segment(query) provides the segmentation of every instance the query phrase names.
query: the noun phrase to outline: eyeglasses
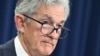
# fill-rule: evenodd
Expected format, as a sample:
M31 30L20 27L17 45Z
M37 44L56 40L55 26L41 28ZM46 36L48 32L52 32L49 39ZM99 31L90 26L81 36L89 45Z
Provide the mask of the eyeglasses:
M21 14L24 16L30 19L35 21L40 24L41 24L41 28L40 29L41 33L42 33L46 35L47 35L51 34L55 29L56 31L57 32L55 33L60 34L59 39L63 39L67 37L68 35L69 30L70 31L68 28L64 27L60 27L56 28L56 27L52 25L47 23L48 22L41 22L35 19L28 16L24 14Z

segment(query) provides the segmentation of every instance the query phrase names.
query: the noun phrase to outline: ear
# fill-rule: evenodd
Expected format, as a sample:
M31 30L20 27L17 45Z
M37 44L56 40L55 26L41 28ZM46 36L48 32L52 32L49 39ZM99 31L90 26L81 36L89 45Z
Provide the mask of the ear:
M16 27L19 32L24 33L25 29L24 31L25 26L24 25L24 21L25 17L24 16L20 14L16 14L15 17L15 23Z

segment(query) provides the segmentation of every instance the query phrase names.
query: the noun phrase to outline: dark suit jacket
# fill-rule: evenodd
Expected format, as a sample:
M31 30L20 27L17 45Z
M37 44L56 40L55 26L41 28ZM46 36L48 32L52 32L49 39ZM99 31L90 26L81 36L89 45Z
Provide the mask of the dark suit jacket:
M11 40L5 44L1 45L0 46L0 56L17 56L15 50L14 44L14 40Z

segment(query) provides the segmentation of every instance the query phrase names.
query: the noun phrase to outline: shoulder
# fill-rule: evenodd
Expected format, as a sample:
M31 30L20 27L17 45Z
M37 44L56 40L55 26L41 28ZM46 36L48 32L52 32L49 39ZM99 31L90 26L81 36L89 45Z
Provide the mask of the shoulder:
M6 43L2 45L0 45L0 56L3 56L4 54L4 56L8 55L15 54L15 49L14 44L14 40L11 40ZM6 54L7 55L5 55L5 54Z
M4 50L8 49L7 48L6 44L2 44L1 46L0 44L0 56L3 56Z
M9 48L14 46L14 40L11 40L6 43L1 45L0 46L0 50L5 49L9 49Z
M4 56L2 55L3 53L3 45L0 45L0 56Z

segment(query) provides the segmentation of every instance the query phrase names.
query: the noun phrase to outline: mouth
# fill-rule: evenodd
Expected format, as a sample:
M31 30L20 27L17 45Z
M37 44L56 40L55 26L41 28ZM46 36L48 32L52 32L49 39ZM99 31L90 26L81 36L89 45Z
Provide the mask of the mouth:
M46 43L44 44L54 46L54 44L50 41L43 41L43 43Z

